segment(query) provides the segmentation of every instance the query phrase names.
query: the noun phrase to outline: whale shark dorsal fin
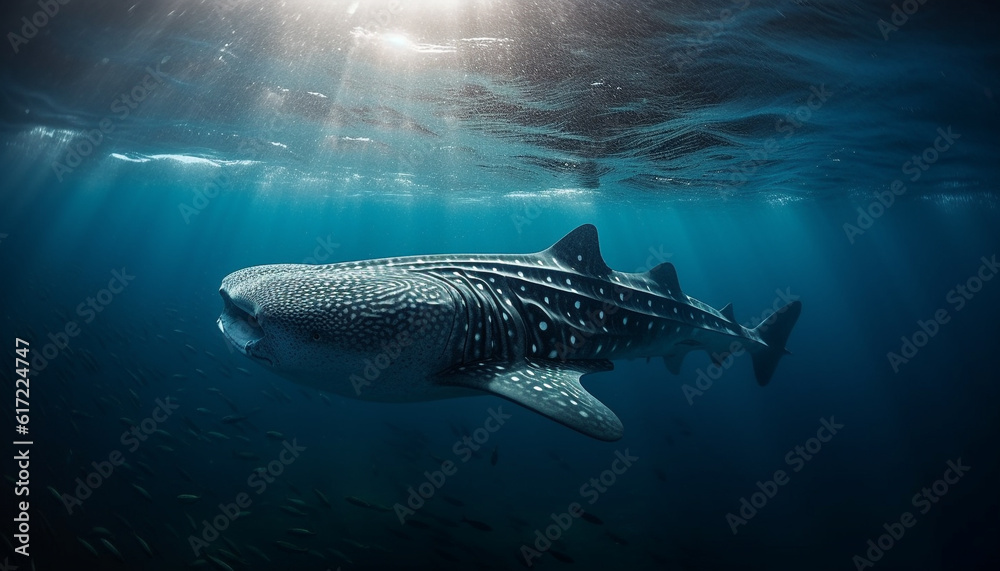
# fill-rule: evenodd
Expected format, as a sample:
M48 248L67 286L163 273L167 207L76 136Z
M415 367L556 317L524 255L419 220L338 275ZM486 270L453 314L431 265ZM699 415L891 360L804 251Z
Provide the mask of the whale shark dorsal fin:
M656 283L666 288L673 295L679 295L681 291L675 267L670 262L663 262L653 268L648 272L648 276Z
M614 441L623 437L623 426L615 414L580 385L580 377L588 373L610 370L614 367L610 361L602 360L587 361L502 363L486 362L461 366L450 370L438 376L437 382L443 385L458 386L484 391L502 397L594 438L606 441Z
M600 252L598 236L596 227L591 224L584 224L570 232L553 245L538 255L551 257L581 273L596 276L603 276L609 274L611 270L604 260Z
M732 303L730 303L720 310L720 312L726 319L732 323L736 323L736 320L733 308Z

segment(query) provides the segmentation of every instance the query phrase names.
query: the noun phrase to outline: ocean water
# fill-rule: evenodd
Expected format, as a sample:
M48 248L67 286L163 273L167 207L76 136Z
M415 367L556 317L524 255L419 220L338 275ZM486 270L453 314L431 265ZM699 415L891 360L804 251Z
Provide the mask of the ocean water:
M997 344L1000 338L998 163L999 54L992 3L905 1L528 2L524 0L116 2L8 2L3 11L0 221L0 342L7 347L3 430L10 442L3 459L7 511L0 554L5 569L608 569L913 570L997 569L1000 524ZM616 443L594 440L495 395L391 405L346 398L291 383L233 349L216 327L221 278L243 267L279 263L321 264L405 255L538 252L581 224L595 224L607 265L622 272L644 272L665 261L675 265L683 292L718 309L732 302L738 322L752 327L789 300L804 306L773 380L761 388L745 354L714 365L708 354L693 351L673 375L658 358L616 361L614 370L586 376L582 384L620 417L626 432ZM19 376L30 379L30 394L14 394Z

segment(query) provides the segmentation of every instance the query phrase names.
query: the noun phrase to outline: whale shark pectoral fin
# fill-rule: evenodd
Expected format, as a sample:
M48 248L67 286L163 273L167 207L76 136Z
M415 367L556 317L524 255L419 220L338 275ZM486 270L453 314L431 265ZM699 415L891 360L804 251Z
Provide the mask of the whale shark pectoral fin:
M623 424L612 411L582 387L579 380L583 375L594 372L611 370L613 366L610 361L597 360L559 363L535 363L521 362L513 364L483 363L458 367L440 375L437 380L440 384L477 389L505 398L591 437L606 441L615 441L623 436Z
M667 368L672 374L677 375L681 373L682 364L686 353L682 352L683 353L671 354L663 356L663 360Z

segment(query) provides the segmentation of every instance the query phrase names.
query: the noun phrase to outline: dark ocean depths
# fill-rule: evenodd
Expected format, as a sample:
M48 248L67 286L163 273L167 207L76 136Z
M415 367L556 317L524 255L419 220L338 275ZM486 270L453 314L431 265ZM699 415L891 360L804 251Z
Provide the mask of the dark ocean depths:
M0 342L5 348L3 434L33 444L5 447L2 569L438 569L905 570L996 569L1000 559L997 350L1000 333L998 154L1000 61L993 4L926 1L529 2L520 0L300 1L31 1L6 2L2 22L0 267L3 272ZM773 381L760 388L746 356L714 366L706 353L692 353L675 376L658 359L623 361L583 383L624 422L624 439L601 443L494 396L394 405L349 399L294 385L234 351L216 328L221 278L242 267L275 263L324 263L413 254L536 252L584 222L596 224L608 265L632 273L671 261L686 293L753 325L786 300L800 299L804 308ZM30 380L28 407L14 400L19 367ZM29 342L30 373L16 365L17 338ZM566 515L576 502L587 515Z

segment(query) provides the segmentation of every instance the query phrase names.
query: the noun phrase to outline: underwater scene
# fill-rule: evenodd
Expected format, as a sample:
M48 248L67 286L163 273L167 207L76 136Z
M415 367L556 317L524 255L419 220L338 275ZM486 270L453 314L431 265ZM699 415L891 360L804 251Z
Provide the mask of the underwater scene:
M0 345L4 346L4 506L0 570L184 570L601 569L821 571L998 569L1000 525L1000 200L1000 56L995 3L930 0L551 0L14 0L3 4L0 80Z

